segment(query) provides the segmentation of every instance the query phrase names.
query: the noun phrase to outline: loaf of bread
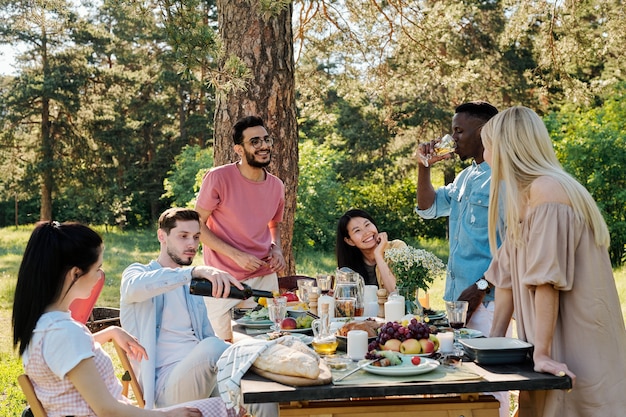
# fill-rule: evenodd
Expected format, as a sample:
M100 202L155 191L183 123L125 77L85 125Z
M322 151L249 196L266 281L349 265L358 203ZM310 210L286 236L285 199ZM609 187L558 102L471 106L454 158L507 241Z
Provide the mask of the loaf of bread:
M375 337L377 336L378 330L382 324L375 320L369 319L361 321L354 321L346 323L345 325L338 330L338 334L341 336L347 337L348 332L352 330L365 330L368 334L368 338Z
M312 379L317 379L320 373L319 360L319 356L300 341L291 337L287 337L279 343L274 344L264 351L254 362L255 367L275 374L300 377Z

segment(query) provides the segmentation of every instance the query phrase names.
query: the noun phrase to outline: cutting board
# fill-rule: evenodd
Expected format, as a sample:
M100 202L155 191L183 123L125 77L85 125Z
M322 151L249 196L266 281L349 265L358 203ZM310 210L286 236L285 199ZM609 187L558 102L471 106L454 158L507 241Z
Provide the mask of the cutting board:
M317 379L312 379L294 376L283 375L274 373L259 369L253 365L250 369L257 374L263 377L282 384L292 386L306 386L325 385L332 382L332 373L323 360L320 360L320 373Z

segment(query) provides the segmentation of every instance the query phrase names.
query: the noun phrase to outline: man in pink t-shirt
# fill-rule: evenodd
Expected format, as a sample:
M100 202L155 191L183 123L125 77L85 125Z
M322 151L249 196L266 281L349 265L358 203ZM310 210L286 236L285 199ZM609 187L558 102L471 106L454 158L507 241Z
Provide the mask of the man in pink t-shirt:
M241 157L240 161L211 169L203 179L195 207L202 221L201 236L205 264L224 270L253 288L272 291L278 290L277 272L283 270L286 265L282 252L280 238L280 223L283 217L285 198L284 182L264 169L270 164L273 139L268 134L261 117L249 116L239 120L233 128L234 151ZM239 304L240 300L205 297L205 301L212 326L218 336L227 341L232 341L230 310Z

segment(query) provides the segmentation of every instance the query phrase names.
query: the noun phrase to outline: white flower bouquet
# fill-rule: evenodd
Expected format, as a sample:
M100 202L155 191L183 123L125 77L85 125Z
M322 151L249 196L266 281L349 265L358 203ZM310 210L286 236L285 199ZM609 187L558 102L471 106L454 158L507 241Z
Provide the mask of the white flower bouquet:
M418 249L411 246L396 248L391 248L385 251L384 257L391 270L396 278L396 286L398 290L412 296L411 298L415 299L416 290L420 289L427 291L437 275L445 270L445 265L442 260L430 252L422 249Z

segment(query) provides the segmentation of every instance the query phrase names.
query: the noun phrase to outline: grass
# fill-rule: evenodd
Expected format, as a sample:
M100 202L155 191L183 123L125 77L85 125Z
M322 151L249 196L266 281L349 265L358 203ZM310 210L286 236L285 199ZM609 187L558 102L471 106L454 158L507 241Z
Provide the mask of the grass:
M26 404L23 394L17 385L17 377L23 372L21 363L12 347L11 313L14 287L22 254L33 227L27 226L0 228L0 387L0 417L19 416ZM159 248L155 230L134 231L130 232L95 227L103 238L106 246L103 267L106 273L106 285L98 301L97 306L119 307L119 287L122 271L133 262L146 263L157 256ZM313 276L324 273L332 273L335 269L334 254L310 251L296 254L297 274ZM447 262L447 241L435 240L415 242L415 245L433 252ZM442 298L444 287L443 278L436 281L429 290L430 307L437 310L444 309ZM626 267L615 270L615 277L622 306L622 312L626 317ZM106 348L115 362L117 358L113 349ZM201 262L201 256L197 256L195 263Z

